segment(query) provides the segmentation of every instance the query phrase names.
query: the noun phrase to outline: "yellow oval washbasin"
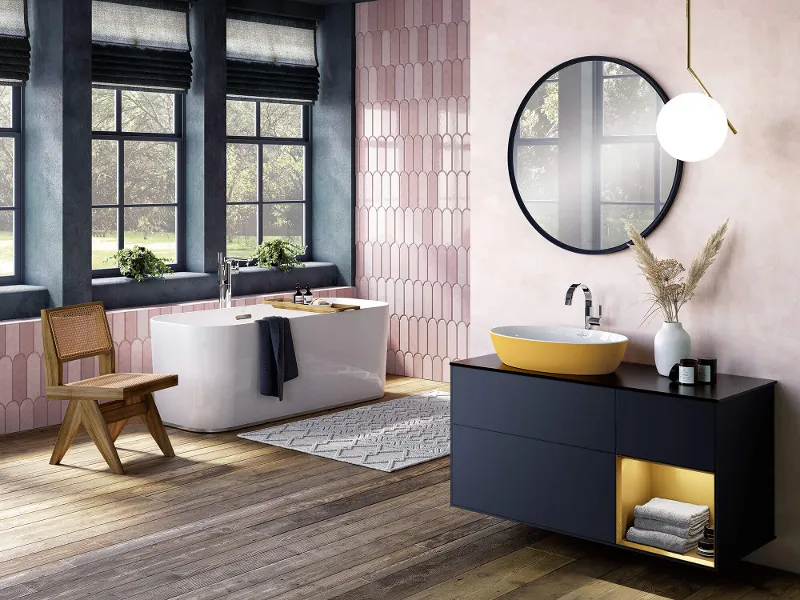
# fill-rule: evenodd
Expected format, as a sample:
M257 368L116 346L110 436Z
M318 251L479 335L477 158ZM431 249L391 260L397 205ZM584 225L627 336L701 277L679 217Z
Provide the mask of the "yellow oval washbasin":
M502 362L516 368L559 374L584 375L600 375L612 373L622 361L629 339L622 335L603 331L561 327L537 326L505 326L493 328L490 333L495 350Z

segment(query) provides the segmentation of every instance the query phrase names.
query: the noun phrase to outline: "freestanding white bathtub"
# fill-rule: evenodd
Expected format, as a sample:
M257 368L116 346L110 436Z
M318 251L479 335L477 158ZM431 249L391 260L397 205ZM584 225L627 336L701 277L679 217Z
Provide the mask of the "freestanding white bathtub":
M178 373L179 386L154 394L164 424L192 431L211 432L231 430L287 417L381 397L384 393L389 320L388 303L347 298L326 300L362 306L360 310L329 314L277 309L269 305L261 305L159 316L151 319L153 370L157 373ZM259 350L256 320L269 315L279 315L291 318L291 329L298 365L299 377L285 384L283 401L259 394ZM236 315L251 314L252 319L236 320Z

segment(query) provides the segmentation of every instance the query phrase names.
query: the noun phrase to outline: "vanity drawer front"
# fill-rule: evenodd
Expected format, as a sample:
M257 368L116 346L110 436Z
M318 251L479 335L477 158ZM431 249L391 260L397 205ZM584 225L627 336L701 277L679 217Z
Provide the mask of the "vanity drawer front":
M617 394L617 454L706 471L715 471L715 404L682 398L619 390Z
M452 431L451 484L451 501L453 505L571 534L606 542L615 542L615 456L611 454L472 428L454 425Z
M614 390L585 385L514 374L509 372L499 373L453 365L451 372L452 422L456 424L614 453Z

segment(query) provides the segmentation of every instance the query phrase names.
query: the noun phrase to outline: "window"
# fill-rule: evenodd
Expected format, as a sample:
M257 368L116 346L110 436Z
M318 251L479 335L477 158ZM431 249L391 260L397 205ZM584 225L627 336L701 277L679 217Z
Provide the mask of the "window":
M230 256L248 257L262 241L284 238L298 244L307 244L308 169L307 164L307 152L309 145L309 106L261 101L231 100L227 103L226 254Z
M92 96L92 270L114 274L114 265L107 260L116 250L142 244L176 268L182 264L181 210L183 205L183 96L170 93L94 88Z
M653 87L637 73L621 65L610 62L596 63L595 84L596 113L601 117L596 123L599 146L599 203L602 219L599 230L601 247L612 247L626 242L628 237L624 230L623 221L631 221L641 232L660 214L670 193L677 161L661 149L655 133L657 115L663 103Z
M20 280L21 250L21 198L19 181L21 181L20 156L20 142L21 88L0 84L0 283L13 283Z
M557 72L542 84L529 101L521 117L517 142L518 153L516 157L519 189L527 210L540 226L553 236L558 238L559 180L559 86Z

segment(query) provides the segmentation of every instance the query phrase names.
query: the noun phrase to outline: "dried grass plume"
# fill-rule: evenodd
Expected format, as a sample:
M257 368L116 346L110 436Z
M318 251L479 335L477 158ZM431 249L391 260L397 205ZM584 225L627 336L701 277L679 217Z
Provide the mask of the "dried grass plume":
M708 239L703 249L692 262L688 272L678 260L657 258L637 229L628 220L624 223L626 232L632 241L635 260L651 288L649 296L652 306L645 319L651 318L655 311L661 311L665 322L679 323L679 311L695 294L698 284L716 259L722 247L728 226L727 219Z

